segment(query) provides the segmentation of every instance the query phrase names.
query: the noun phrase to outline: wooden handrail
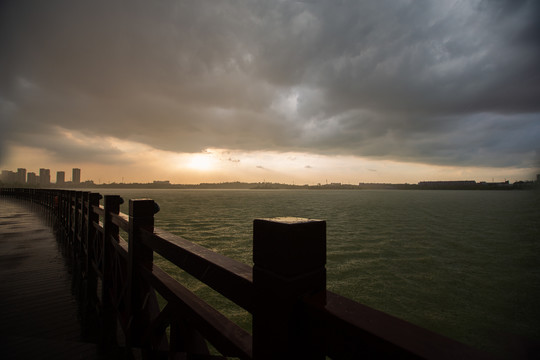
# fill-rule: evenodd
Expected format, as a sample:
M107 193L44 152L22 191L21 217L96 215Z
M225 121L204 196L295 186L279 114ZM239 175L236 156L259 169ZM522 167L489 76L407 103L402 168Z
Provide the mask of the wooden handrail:
M287 218L254 220L254 267L243 264L153 226L154 208L152 199L130 200L130 215L119 213L120 196L104 196L104 205L99 205L100 194L74 191L27 189L0 189L0 196L12 197L38 204L54 217L57 237L78 263L78 275L85 286L83 308L86 313L84 320L93 309L100 308L103 341L106 345L114 342L117 322L121 324L128 346L144 348L143 357L152 358L159 352L207 354L206 339L223 355L249 359L298 358L323 359L326 355L336 359L375 358L388 357L442 359L487 359L491 356L468 346L326 290L326 223L321 221ZM253 314L253 336L248 333L183 286L152 261L155 252ZM128 243L119 236L120 228L128 233ZM159 307L156 292L168 303ZM167 337L164 329L170 325L170 333ZM103 292L97 294L100 280Z
M306 310L306 317L311 323L310 331L313 338L327 339L320 343L326 345L325 353L334 358L411 358L440 359L490 359L488 355L441 335L375 309L371 308L332 292L326 290L326 306L320 307L316 297L305 299ZM346 339L355 339L354 343Z
M116 225L121 229L125 231L129 231L129 216L123 213L118 213L120 214L111 214L111 217L112 223Z
M251 267L227 257L209 250L201 246L188 241L180 237L160 229L155 229L153 233L142 230L142 237L143 243L169 261L231 300L238 305L249 311L252 310L252 291L253 280Z
M92 208L93 212L94 212L100 216L103 217L105 214L105 210L103 206L102 205L94 206L93 204Z

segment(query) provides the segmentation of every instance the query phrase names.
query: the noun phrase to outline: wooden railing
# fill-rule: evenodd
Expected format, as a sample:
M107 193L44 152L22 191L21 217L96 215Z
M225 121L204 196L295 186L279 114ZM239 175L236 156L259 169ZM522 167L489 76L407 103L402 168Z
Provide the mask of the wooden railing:
M291 218L257 219L253 225L253 268L154 227L154 215L158 208L151 199L129 200L129 215L120 213L121 197L110 195L103 198L97 193L59 190L1 189L1 195L21 199L40 206L54 223L57 235L69 257L73 259L73 277L86 328L98 330L100 341L106 346L115 346L118 332L124 334L127 349L140 349L144 358L173 357L180 355L220 358L209 354L208 342L224 357L251 359L323 359L327 356L337 359L380 358L480 359L490 356L453 340L358 303L326 290L326 221ZM252 314L252 335L216 310L177 281L152 261L155 252L229 299ZM158 305L157 292L167 304ZM127 232L127 241L120 236L120 230Z

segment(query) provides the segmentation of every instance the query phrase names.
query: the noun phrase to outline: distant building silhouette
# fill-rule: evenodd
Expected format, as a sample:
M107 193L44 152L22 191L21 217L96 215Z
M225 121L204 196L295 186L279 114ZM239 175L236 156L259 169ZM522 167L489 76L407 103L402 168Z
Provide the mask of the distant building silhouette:
M63 171L57 171L56 179L56 183L57 185L61 185L65 184L65 172Z
M21 184L25 184L26 182L26 172L27 172L25 168L18 168L17 171L17 182Z
M16 182L17 176L17 175L15 172L7 170L2 170L1 174L1 178L2 182L8 183L12 183Z
M169 180L164 180L166 181L153 181L153 184L156 185L171 185Z
M50 169L48 169L40 168L39 173L39 181L40 185L45 186L51 185L50 184Z
M39 181L39 177L33 172L28 172L27 175L27 184L32 185L37 185Z
M72 173L72 183L75 184L80 184L81 178L81 170L78 168L73 168Z
M476 181L470 180L464 180L462 181L422 181L418 183L418 185L423 186L467 186L476 185Z

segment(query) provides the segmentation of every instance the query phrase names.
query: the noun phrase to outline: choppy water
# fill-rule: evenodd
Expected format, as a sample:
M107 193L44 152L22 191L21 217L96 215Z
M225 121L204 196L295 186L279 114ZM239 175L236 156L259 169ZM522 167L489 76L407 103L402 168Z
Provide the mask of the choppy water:
M239 190L104 190L100 192L122 195L123 199L149 197L158 202L162 210L156 215L156 225L211 249L251 265L252 219L289 216L323 219L327 221L327 250L328 289L368 305L479 348L511 356L517 343L528 340L540 342L540 234L540 193L528 191L422 191ZM245 314L236 310L225 310L246 327ZM190 286L197 292L205 293L193 282ZM230 307L227 303L219 303L215 306Z

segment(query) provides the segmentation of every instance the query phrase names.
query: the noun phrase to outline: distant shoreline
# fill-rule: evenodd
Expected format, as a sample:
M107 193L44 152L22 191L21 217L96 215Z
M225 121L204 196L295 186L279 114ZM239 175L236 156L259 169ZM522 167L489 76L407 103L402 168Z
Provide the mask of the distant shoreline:
M120 183L96 184L90 181L77 184L66 183L61 185L52 184L49 186L33 186L17 184L0 184L0 187L16 187L62 189L82 189L89 188L112 189L176 189L180 190L185 189L219 189L224 190L228 189L247 190L282 190L286 189L295 190L527 190L540 189L539 183L535 181L521 181L511 184L507 182L499 183L477 183L473 181L463 182L456 181L426 182L415 184L362 183L357 185L336 183L329 184L307 185L301 185L274 183L256 183L234 182L190 184L172 184L165 182L143 183Z

